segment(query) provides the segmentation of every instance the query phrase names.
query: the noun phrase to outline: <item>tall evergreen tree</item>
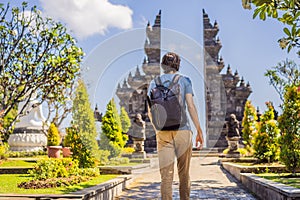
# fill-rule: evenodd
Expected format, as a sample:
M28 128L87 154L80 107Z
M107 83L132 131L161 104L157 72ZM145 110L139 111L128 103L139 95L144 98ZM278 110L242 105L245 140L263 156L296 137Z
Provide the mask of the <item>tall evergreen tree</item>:
M280 134L280 129L278 128L278 124L276 120L274 120L274 110L273 106L271 102L267 102L266 104L268 108L261 117L261 122L260 120L258 132L254 135L254 142L253 146L255 153L254 151L254 156L262 161L265 161L272 162L279 159L279 150L278 141Z
M245 148L249 151L251 151L252 143L251 141L253 136L256 131L257 133L257 116L255 108L251 103L252 102L248 100L245 105L244 114L242 122L242 128L243 126L242 135L245 146Z
M125 145L127 140L127 135L123 135L122 132L122 125L114 99L111 99L107 105L106 112L102 119L102 133L100 139L100 148L105 150L109 150L111 154L111 157L115 157L119 155L121 150Z
M90 151L92 156L95 156L98 149L98 145L96 139L97 136L96 127L93 110L91 108L87 91L86 87L82 79L78 81L78 86L75 93L75 97L73 101L72 115L73 119L73 123L77 128L80 139L87 150Z
M123 133L127 133L128 132L130 127L131 127L131 121L129 117L127 112L124 107L121 107L120 116L120 118L122 126L122 131Z
M281 130L281 137L279 141L281 150L280 155L280 159L293 174L294 176L296 173L296 169L300 167L300 85L296 86L290 86L286 87L285 95L284 96L283 111L282 115L278 118L279 123L279 127Z

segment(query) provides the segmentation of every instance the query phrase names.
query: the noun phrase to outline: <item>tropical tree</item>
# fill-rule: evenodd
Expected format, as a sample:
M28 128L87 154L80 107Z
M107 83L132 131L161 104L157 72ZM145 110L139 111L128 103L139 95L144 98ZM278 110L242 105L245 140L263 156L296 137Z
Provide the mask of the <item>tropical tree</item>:
M278 128L278 124L276 120L274 120L275 113L274 108L271 102L266 102L267 108L267 109L261 117L261 119L259 123L258 131L254 134L253 138L253 142L254 156L262 161L265 161L272 162L279 159L279 149L278 140L280 135L280 129Z
M254 18L258 16L261 20L265 20L268 16L269 17L276 19L286 25L283 29L285 36L278 40L280 47L283 49L287 48L288 53L293 47L300 48L300 19L299 21L300 13L300 0L242 0L243 7L247 9L251 9L251 5L255 6L253 17ZM300 55L300 49L296 52Z
M287 86L285 91L283 107L283 111L282 115L278 118L279 125L280 130L281 128L281 136L279 141L281 150L280 155L280 159L295 176L296 169L300 167L300 86L299 84L296 86Z
M63 88L70 88L80 69L80 65L83 55L81 48L77 47L75 41L62 24L51 19L44 17L41 13L35 6L28 10L25 2L19 7L10 8L10 4L0 7L0 97L0 118L4 119L8 114L22 102L22 108L19 108L17 113L5 128L2 123L2 134L8 134L19 117L26 114L25 111L29 111L29 101L35 94L38 101L37 105L47 100L54 100L63 103L67 97L63 92Z
M300 66L295 63L296 62L289 60L287 60L280 63L272 69L268 70L265 74L269 79L270 84L274 87L276 91L279 95L281 100L284 101L284 94L286 86L293 85L299 85L300 83Z
M75 93L75 97L73 101L72 116L72 123L75 129L72 129L73 134L75 135L77 134L79 139L78 142L80 141L81 145L88 151L90 152L90 156L94 157L97 154L98 146L96 139L97 136L96 127L93 110L91 108L87 91L86 87L83 81L81 79L78 81L78 85ZM77 151L83 156L88 156L83 152Z
M242 128L243 126L242 133L243 141L245 145L245 147L250 153L252 150L252 141L253 137L258 130L257 123L257 116L256 111L254 106L252 105L250 100L247 100L245 106L244 110L244 114L242 122Z
M63 97L58 99L50 98L46 99L47 109L48 111L45 120L47 122L53 123L58 127L60 127L63 122L69 115L72 111L72 105L74 97L74 95L76 87L77 79L74 79L71 84L72 85L67 86L63 86L59 89L62 91L60 92L66 96Z
M122 127L122 133L125 134L129 131L129 129L131 126L131 121L129 117L127 112L124 107L121 107L120 116L121 123Z
M121 152L121 150L125 145L128 139L128 135L122 134L122 125L114 99L111 99L107 105L106 110L106 112L102 119L102 133L100 137L100 148L105 150L109 150L110 152L110 157L114 157L118 156Z

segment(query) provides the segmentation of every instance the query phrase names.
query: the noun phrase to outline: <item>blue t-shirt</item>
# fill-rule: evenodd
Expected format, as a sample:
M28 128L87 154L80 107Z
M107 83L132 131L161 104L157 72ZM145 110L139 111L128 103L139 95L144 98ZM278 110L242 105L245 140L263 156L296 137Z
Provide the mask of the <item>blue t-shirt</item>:
M180 91L183 104L184 108L185 111L186 109L186 100L185 96L186 94L190 94L194 95L191 81L188 77L181 75L180 79L179 79L178 83L180 86ZM160 76L162 84L166 87L168 87L173 79L175 75L176 74L164 74ZM150 96L150 93L153 88L156 87L155 82L156 81L152 80L149 85L148 92L148 96ZM185 126L179 128L179 130L191 130L188 119L188 116L187 118L187 122Z

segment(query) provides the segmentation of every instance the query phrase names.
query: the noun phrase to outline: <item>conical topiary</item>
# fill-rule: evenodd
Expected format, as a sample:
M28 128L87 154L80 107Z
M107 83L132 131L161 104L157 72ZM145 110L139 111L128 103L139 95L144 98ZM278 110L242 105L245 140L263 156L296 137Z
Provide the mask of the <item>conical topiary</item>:
M48 130L47 143L48 146L58 146L60 144L61 140L59 132L55 124L53 123L52 122Z

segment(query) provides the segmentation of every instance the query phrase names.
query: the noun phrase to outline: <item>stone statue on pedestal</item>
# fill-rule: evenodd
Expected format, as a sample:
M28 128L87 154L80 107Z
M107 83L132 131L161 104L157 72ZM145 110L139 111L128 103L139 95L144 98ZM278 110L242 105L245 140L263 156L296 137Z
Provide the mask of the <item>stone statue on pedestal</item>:
M227 134L226 138L228 142L228 147L229 151L228 154L229 157L239 157L240 155L238 151L240 136L239 131L240 126L239 122L234 114L231 114L230 117L229 121L226 123L227 127Z
M31 98L23 117L21 117L19 122L17 122L14 131L14 133L10 135L8 142L10 146L10 150L15 151L33 151L42 150L47 144L47 138L43 131L44 127L48 128L45 118L43 114L42 105L38 104L35 94ZM20 102L19 109L23 108L25 102Z
M135 151L133 154L133 157L138 158L146 158L146 155L144 149L144 142L146 138L145 134L145 130L146 126L145 121L143 121L142 116L141 114L137 113L135 118L133 122L133 133L132 135L133 143Z

